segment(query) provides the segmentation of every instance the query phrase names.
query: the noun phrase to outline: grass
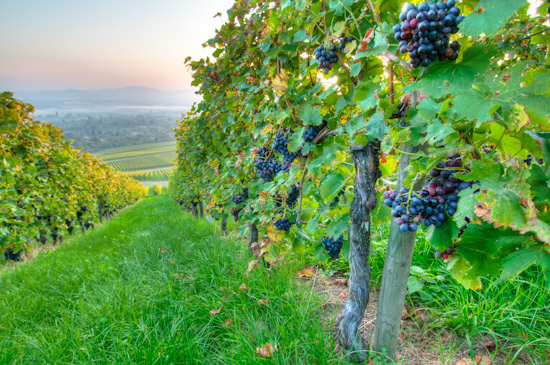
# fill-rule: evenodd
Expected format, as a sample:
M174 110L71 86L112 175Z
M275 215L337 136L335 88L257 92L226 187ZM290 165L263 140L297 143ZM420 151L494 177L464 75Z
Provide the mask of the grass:
M176 141L166 142L159 143L138 145L121 147L108 149L100 151L94 153L95 156L99 157L105 161L122 158L138 156L151 154L165 152L176 152Z
M150 154L106 161L108 164L118 171L124 171L147 170L166 167L173 167L177 156L176 152L162 152L160 153Z
M419 277L425 284L424 289L417 293L407 296L407 300L412 307L422 308L432 315L429 324L423 331L432 331L439 335L451 333L455 337L453 347L467 346L474 356L479 349L475 348L475 339L492 339L497 346L501 363L512 364L520 357L529 364L550 364L550 291L544 287L545 282L543 272L535 265L515 279L497 284L492 279L482 278L483 288L478 290L468 290L454 280L446 268L444 260L434 259L435 252L423 234L418 233L412 265L422 268L429 277L438 279L431 283L425 278ZM380 284L387 244L387 229L380 227L376 235L378 237L374 245L374 252L370 260L373 281L372 285L376 286ZM453 349L449 348L442 356L443 360L452 355Z
M0 305L2 309L0 324L0 363L50 364L166 364L170 363L247 364L269 363L284 364L336 364L341 363L327 330L321 320L321 300L305 287L294 284L295 268L290 265L271 272L260 266L245 276L250 256L245 245L238 241L221 239L218 231L212 223L196 220L182 213L181 209L165 195L145 197L141 202L125 210L103 226L52 251L42 253L32 262L7 270L0 278ZM272 358L260 358L256 353L256 348L266 343L278 346ZM262 306L257 302L261 299L269 299L269 304ZM244 283L250 290L239 290ZM208 312L218 309L220 313L213 315Z

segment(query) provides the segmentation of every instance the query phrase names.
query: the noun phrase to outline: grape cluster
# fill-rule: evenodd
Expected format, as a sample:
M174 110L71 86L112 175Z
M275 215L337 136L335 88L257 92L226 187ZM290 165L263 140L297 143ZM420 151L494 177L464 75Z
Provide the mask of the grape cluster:
M397 107L397 112L392 114L389 119L398 119L404 118L410 106L411 105L407 102L401 102ZM403 119L399 122L401 127L405 127L406 125L404 119Z
M344 236L340 235L337 240L333 240L335 239L331 237L324 236L321 238L321 242L323 243L325 248L329 255L333 260L338 259L344 240Z
M547 11L550 15L550 4L547 9ZM548 3L550 3L550 0L547 0Z
M274 177L281 171L288 171L289 168L284 166L278 161L274 159L272 155L268 157L268 151L266 147L261 147L257 154L257 159L255 165L254 165L258 174L262 179L264 183L272 181Z
M396 223L400 226L400 230L404 232L410 231L415 232L418 227L418 222L422 222L426 226L434 225L436 227L440 227L447 218L447 215L452 216L456 213L458 205L460 191L470 188L479 182L469 182L459 179L455 175L458 169L462 169L462 158L457 154L452 154L447 157L446 162L440 161L436 167L430 171L430 179L420 192L411 192L406 188L402 188L399 192L395 191L390 191L383 194L385 205L393 208L391 215L396 218Z
M324 45L321 45L315 49L314 54L315 58L319 61L318 68L323 70L323 72L325 75L329 73L330 69L332 69L333 65L338 62L338 57L336 53L338 48L336 46L332 46L330 50L325 49Z
M541 165L543 164L543 160L541 159L534 159L532 155L530 155L526 158L528 159L524 159L524 163L528 166L531 166L533 159L539 164ZM550 0L548 0L549 1L550 3ZM550 9L550 6L549 7Z
M231 211L231 215L233 216L235 222L238 221L239 215L239 214L242 209L238 209L234 207Z
M405 4L404 10L399 17L402 23L395 25L393 29L395 34L395 38L399 43L399 49L401 53L409 53L412 67L426 67L436 60L443 61L447 59L454 62L458 57L458 52L461 45L459 41L450 41L450 35L459 32L458 25L465 18L460 13L460 9L455 6L456 0L447 0L447 3L441 0L434 3L423 2L416 6L410 3Z
M407 188L403 188L399 191L390 191L384 192L383 196L385 205L393 208L391 214L395 218L395 222L399 225L400 230L403 232L416 232L420 221L420 216L418 216L418 212L412 208L412 203L408 204L410 199L411 202L418 198L416 197L416 193L410 192Z
M244 199L248 199L248 192L249 188L247 187L246 186L243 190L243 193L236 195L232 195L231 198L232 202L233 202L238 205L242 203L246 200ZM221 208L221 205L220 206Z
M345 194L346 186L344 186L338 193L334 198L331 204L334 205L338 204L340 201L340 196L345 196Z
M338 47L337 47L340 52L343 52L345 48L347 43L350 42L354 40L354 37L352 36L348 36L347 38L343 32L340 37L340 41Z
M290 221L286 218L281 218L276 221L274 225L275 225L277 229L287 231L289 231L293 223L289 222Z
M327 122L323 120L323 123L319 125L315 126L311 125L308 125L302 136L305 142L313 142L319 133L327 126Z
M255 108L254 108L252 112L253 114L254 115L255 115L261 112L261 111Z
M299 188L295 185L293 185L291 191L288 196L286 203L289 208L293 208L295 205L298 198L300 194L300 192Z
M277 134L273 142L272 147L275 151L282 155L284 164L288 166L300 155L296 152L290 152L288 149L288 135L285 131L281 131L277 133Z
M435 257L439 259L448 259L450 255L451 255L456 252L457 245L452 246L454 247L450 247L443 252L444 253L437 251L439 250L435 249L435 246L432 246L436 251Z

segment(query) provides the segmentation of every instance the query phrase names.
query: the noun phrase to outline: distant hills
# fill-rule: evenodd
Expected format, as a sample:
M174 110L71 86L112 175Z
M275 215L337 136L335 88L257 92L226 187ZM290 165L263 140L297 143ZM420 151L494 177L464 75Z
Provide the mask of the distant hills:
M61 113L74 112L102 112L117 111L121 109L134 108L146 109L150 107L157 110L162 109L189 109L193 103L200 100L200 96L195 94L193 90L163 91L146 87L133 86L116 89L86 90L66 89L68 90L36 91L14 92L15 97L35 106L36 114L53 113L57 111Z

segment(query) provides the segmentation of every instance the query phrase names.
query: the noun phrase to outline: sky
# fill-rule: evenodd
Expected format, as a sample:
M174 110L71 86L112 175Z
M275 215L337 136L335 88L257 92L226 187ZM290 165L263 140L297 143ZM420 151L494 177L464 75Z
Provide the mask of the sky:
M133 86L149 87L164 90L190 89L191 76L183 62L188 55L196 59L211 55L213 48L203 48L202 43L215 36L215 32L227 18L226 11L233 5L233 0L73 0L0 0L0 91L21 91L77 89L105 89ZM224 17L212 18L219 11Z

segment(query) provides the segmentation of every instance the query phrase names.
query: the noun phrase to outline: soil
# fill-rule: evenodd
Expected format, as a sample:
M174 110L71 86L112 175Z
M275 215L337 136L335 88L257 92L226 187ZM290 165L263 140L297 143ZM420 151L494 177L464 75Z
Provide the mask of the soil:
M471 344L467 338L463 337L448 329L433 328L433 321L428 311L417 303L414 309L408 303L404 308L401 324L402 328L398 345L396 361L400 364L421 365L472 365L509 364L526 365L543 364L530 357L528 351L522 351L512 363L512 359L519 348L516 344L499 343L501 350L495 352L495 342L493 338L487 335L478 335ZM317 273L310 278L300 278L299 281L317 291L324 299L323 311L327 322L335 334L334 322L343 311L348 293L347 281L345 278L329 277L323 277ZM369 302L359 330L366 343L371 343L374 338L379 292L379 288L371 288ZM342 348L337 345L337 351L342 352ZM472 355L476 361L472 361Z

